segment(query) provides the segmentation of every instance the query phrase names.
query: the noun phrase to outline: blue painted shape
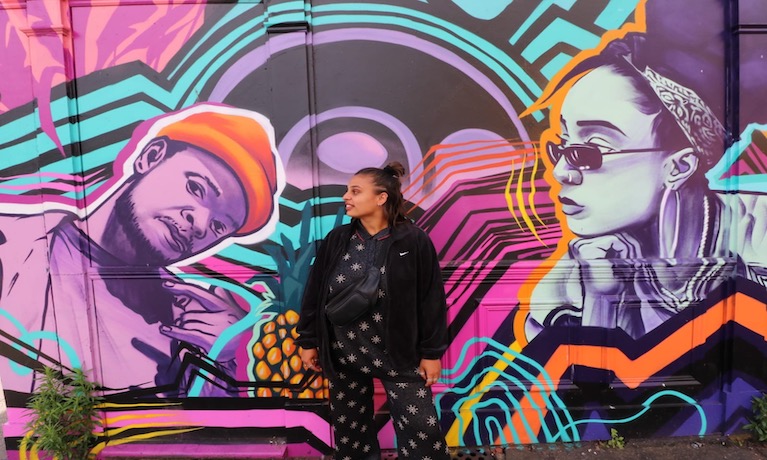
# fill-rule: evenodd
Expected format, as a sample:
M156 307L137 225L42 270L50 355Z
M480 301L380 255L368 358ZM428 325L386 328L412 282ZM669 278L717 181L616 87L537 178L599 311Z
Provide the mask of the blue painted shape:
M622 25L635 9L638 2L638 0L610 0L608 4L595 21L594 24L606 30L616 29Z
M27 331L21 322L5 309L0 309L0 317L3 317L11 323L17 329L16 334L19 340L30 346L34 349L36 347L35 343L45 340L58 343L59 351L68 358L70 365L75 368L81 368L82 364L81 361L73 347L65 340L52 331ZM19 375L28 375L32 370L20 364L14 362L10 362L12 369ZM12 347L29 355L33 353L28 350L24 350L21 346L12 343Z
M576 1L577 0L547 0L541 2L528 17L510 39L509 41L513 46L526 31L552 6L557 6L565 10L569 11Z
M536 388L551 416L551 420L547 422L546 418L534 402L532 407L538 414L543 436L548 441L559 439L565 441L578 441L580 438L573 419L557 392L551 378L539 363L490 338L484 337L475 337L466 342L453 369L443 369L442 381L452 383L463 381L474 366L477 361L487 357L491 357L508 365L510 371L517 373L527 382ZM474 375L464 387L454 387L449 392L457 395L466 394L467 396L457 399L451 409L457 416L460 436L459 445L465 445L464 436L466 429L463 424L463 419L458 412L466 401L477 397L472 393L486 373L480 373ZM502 378L515 385L518 390L529 396L528 386L516 377L504 371L493 369ZM470 346L476 343L484 343L500 352L488 350L469 361L466 356ZM518 362L529 364L540 373L540 379L521 366ZM550 432L548 425L553 422L559 428L555 434ZM513 407L515 406L516 398L510 394L505 395ZM439 408L443 393L435 396L435 403ZM505 387L507 386L497 380L489 385ZM471 413L475 418L478 407L475 403ZM522 423L526 430L531 430L523 416ZM560 417L570 421L564 426ZM510 359L500 353L511 355L514 359ZM476 424L473 434L478 435ZM455 376L459 369L463 369L459 375ZM567 433L568 428L572 433L572 437ZM455 375L449 378L445 375ZM512 433L516 441L517 437Z
M639 418L651 409L652 404L659 398L668 396L679 399L696 409L700 418L700 428L698 433L701 437L706 433L708 420L702 406L694 399L680 392L673 390L663 390L648 397L641 405L642 409L637 412L633 415L625 417L621 419L612 420L598 419L584 419L573 422L573 425L592 424L592 423L601 424L617 424L628 423Z
M567 43L581 50L595 47L599 42L599 37L584 29L561 18L557 18L549 24L525 49L521 54L524 59L531 63L535 61L542 55L558 43Z
M505 10L514 0L483 0L479 1L475 0L453 0L453 2L468 14L478 19L487 20L493 19Z
M427 34L443 40L466 51L480 60L482 54L495 60L501 64L523 83L528 90L535 94L540 94L540 89L536 82L530 77L518 63L503 50L484 38L454 23L415 10L393 6L369 4L365 5L346 3L348 4L326 5L314 8L317 13L344 11L363 13L381 13L390 15L394 17L358 16L344 15L342 19L349 23L363 23L368 21L379 23L397 25ZM413 17L415 21L399 20L404 16ZM416 21L434 24L434 27ZM502 78L503 74L496 72ZM444 29L440 31L437 27Z
M199 40L187 54L169 74L169 79L173 79L177 71L183 67L188 59L202 46L208 43L208 39L216 33L222 27L229 22L234 20L241 15L247 14L250 9L258 7L257 5L243 3L237 5L227 12L225 16L212 27L206 31L204 36ZM265 18L266 14L265 12L257 16L256 19L262 23Z
M31 112L17 118L4 122L4 124L0 125L0 144L5 144L13 140L18 139L21 135L33 132L36 128L38 123L35 112Z
M305 14L305 6L303 0L294 0L292 1L275 5L271 5L267 7L267 19L265 25L270 26L285 22L309 20Z
M247 330L259 330L263 324L273 319L276 314L265 312L272 303L270 299L262 300L249 290L238 284L224 280L212 278L205 278L204 281L214 286L221 287L241 296L251 307L245 317L223 330L213 344L207 354L210 359L214 361L228 343L236 339ZM193 383L188 393L189 397L197 397L201 395L206 380L204 377L208 375L207 371L200 371L201 379L196 375L192 377ZM193 280L199 277L183 273L175 274L183 280Z
M546 64L541 68L541 72L547 79L551 80L553 76L567 64L573 57L569 55L564 53L560 53L552 59Z
M720 179L738 160L748 146L750 145L754 131L762 131L767 130L767 124L751 123L744 130L741 134L739 140L735 142L727 149L722 157L717 164L712 167L705 175L709 183L710 189L720 191L733 191L746 192L767 193L767 175L763 174L744 175L734 176L724 179Z

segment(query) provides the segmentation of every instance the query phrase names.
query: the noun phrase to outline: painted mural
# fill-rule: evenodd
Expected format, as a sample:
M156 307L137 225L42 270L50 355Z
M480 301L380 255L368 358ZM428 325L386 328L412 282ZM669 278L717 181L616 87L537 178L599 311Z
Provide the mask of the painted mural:
M373 1L307 0L105 2L98 0L1 0L0 123L0 377L9 408L3 434L11 454L33 459L38 455L25 430L25 406L42 366L86 369L107 399L97 452L133 445L244 445L303 456L332 453L324 379L302 368L294 340L303 288L318 244L330 229L346 220L341 199L348 177L361 168L399 160L409 172L403 186L410 217L429 233L439 253L448 300L451 342L435 392L440 421L452 448L610 438L610 427L629 437L656 437L736 432L750 413L750 400L767 386L767 246L767 113L757 97L767 83L767 39L747 22L761 13L757 1L741 1L735 9L718 0L554 0L535 2L444 0ZM381 388L376 417L384 447L393 445L393 431Z

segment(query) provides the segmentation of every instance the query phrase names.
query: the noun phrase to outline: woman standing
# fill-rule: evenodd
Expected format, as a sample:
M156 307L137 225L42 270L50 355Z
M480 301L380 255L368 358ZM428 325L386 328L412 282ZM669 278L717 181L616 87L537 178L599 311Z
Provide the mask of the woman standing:
M305 367L326 374L329 380L330 406L338 459L379 459L380 452L373 420L373 378L380 379L385 389L400 456L421 459L448 459L446 443L440 429L430 387L438 380L441 369L440 359L447 346L445 294L436 252L428 236L404 217L400 178L404 173L403 166L395 161L383 168L364 168L353 176L343 197L346 211L353 221L331 231L318 251L304 295L296 342L301 348L300 354ZM325 314L325 305L347 286L362 278L372 264L380 265L381 275L377 298L373 307L361 317L343 326L330 324Z

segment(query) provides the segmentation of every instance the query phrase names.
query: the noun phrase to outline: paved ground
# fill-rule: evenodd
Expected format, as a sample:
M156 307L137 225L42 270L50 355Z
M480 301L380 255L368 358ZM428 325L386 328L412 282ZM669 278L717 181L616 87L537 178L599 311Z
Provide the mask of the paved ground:
M499 449L489 452L453 452L453 459L522 460L562 460L583 459L658 460L681 460L685 459L704 460L748 460L767 459L767 445L750 441L747 436L729 437L681 438L651 440L626 440L623 448L608 447L605 443L587 443L542 445L508 448L504 451Z
M584 460L588 459L605 460L684 460L688 459L699 460L767 460L767 445L751 441L747 435L728 437L682 438L635 440L626 440L623 448L608 447L606 443L594 442L527 446L489 449L453 450L452 460ZM110 457L109 460L197 460L193 456L157 457L125 456L127 457ZM382 456L382 460L392 460L397 458L394 452L387 452ZM218 459L208 457L201 460L233 460L233 456L223 456ZM237 456L237 460L250 460L248 456ZM292 459L296 460L311 460L309 459Z

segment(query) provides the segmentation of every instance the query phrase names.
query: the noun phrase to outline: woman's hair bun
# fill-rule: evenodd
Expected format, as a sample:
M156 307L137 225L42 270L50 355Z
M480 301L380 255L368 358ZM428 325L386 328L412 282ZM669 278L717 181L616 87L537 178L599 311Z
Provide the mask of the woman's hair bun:
M394 161L387 164L383 169L384 172L398 178L405 176L405 168L400 162Z

